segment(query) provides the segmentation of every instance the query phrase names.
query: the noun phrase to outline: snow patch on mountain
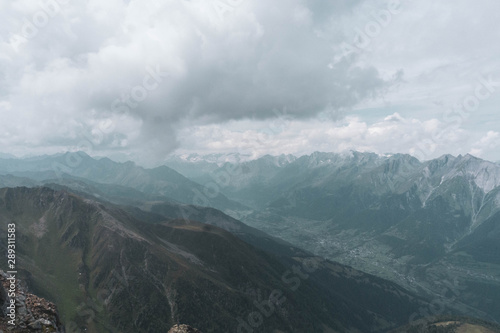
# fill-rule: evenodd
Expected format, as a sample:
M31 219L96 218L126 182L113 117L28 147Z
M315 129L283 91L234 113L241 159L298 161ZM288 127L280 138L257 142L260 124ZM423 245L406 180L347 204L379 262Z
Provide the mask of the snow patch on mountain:
M250 160L252 156L248 154L231 153L225 154L212 154L202 155L195 153L189 154L172 155L166 160L169 161L185 162L194 163L204 163L217 164L219 167L228 162L231 163L238 163Z

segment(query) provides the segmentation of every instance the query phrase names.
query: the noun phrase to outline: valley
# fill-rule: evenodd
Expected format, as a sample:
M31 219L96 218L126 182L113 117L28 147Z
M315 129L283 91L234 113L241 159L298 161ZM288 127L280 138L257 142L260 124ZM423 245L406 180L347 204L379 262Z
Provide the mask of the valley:
M166 330L177 322L184 322L209 332L238 332L242 331L269 332L277 329L293 332L328 330L343 331L382 331L404 324L411 314L428 305L427 301L392 283L313 255L272 238L222 214L215 220L201 208L200 220L235 230L235 235L214 225L186 219L166 218L153 213L149 222L139 220L121 207L99 200L80 197L67 191L58 191L45 187L0 189L0 237L6 237L5 225L15 222L17 230L19 275L33 291L57 304L63 324L69 332L155 332ZM234 236L248 239L255 247ZM141 216L150 214L143 210ZM371 295L362 300L361 295Z
M432 314L442 314L446 305L464 313L495 321L500 320L500 265L500 239L498 231L500 226L500 169L497 164L478 159L470 155L455 157L447 155L431 161L421 162L408 155L397 155L380 156L375 154L352 152L347 154L318 153L298 158L286 156L275 157L269 156L239 164L240 173L233 173L230 181L224 184L222 191L225 195L253 208L252 212L241 212L238 218L249 225L324 257L393 281L408 289L431 298L437 305ZM237 167L221 161L216 168L208 168L204 178L198 174L192 177L202 183L225 170L233 170Z
M166 166L150 170L131 164L96 159L79 152L79 164L67 165L75 155L48 156L33 160L0 159L0 215L3 225L14 220L20 233L22 274L33 291L58 304L63 322L77 331L102 332L135 332L165 330L177 323L184 323L208 332L232 332L237 331L272 332L277 329L289 332L329 331L350 332L383 332L420 319L450 314L465 315L495 322L500 318L500 209L499 166L470 156L445 156L436 160L421 162L407 155L382 156L354 152L345 155L318 153L298 158L292 156L266 157L249 161L202 161L177 161L178 172ZM139 313L132 318L126 314L137 308Z

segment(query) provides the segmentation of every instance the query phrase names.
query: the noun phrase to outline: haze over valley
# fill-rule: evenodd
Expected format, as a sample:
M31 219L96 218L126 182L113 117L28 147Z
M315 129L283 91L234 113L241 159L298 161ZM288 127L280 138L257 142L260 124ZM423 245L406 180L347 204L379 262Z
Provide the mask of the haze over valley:
M22 274L34 290L60 305L63 322L97 331L114 329L154 331L153 326L167 329L178 321L211 331L238 329L247 304L263 302L275 290L282 291L288 283L296 287L285 298L293 301L260 326L265 332L271 327L302 331L324 327L340 330L356 327L362 331L385 331L419 318L453 314L479 318L491 322L499 321L500 313L497 300L500 294L499 267L500 165L467 155L455 157L448 155L424 163L409 155L380 155L353 151L345 154L317 153L298 157L292 155L270 156L238 163L239 155L173 156L166 166L148 169L131 162L121 163L105 158L93 158L82 152L23 159L0 159L0 186L4 188L2 198L3 222L16 222L22 242L19 246L19 258ZM132 281L106 297L106 312L75 312L85 298L94 299L117 281L111 278L117 271L141 280L141 288ZM120 299L144 297L158 288L163 295L154 303L124 305ZM203 287L199 291L206 301L190 293L201 284L217 283L233 291L228 294L204 294L215 287ZM131 321L122 316L133 308L145 306ZM220 310L199 308L193 318L193 307L220 305ZM297 264L308 265L312 260L314 269L298 271ZM144 317L151 307L161 312L155 317ZM292 319L294 310L304 317L300 324ZM313 310L320 298L327 308ZM226 258L228 248L242 254ZM390 289L398 290L398 300L390 296ZM402 307L398 314L393 313L395 303ZM54 274L57 284L46 283ZM231 310L219 302L230 302ZM222 246L220 255L214 246Z
M395 0L166 0L0 1L0 258L0 332L157 333L326 333L404 332L500 333L500 29L500 1L490 0L423 1Z

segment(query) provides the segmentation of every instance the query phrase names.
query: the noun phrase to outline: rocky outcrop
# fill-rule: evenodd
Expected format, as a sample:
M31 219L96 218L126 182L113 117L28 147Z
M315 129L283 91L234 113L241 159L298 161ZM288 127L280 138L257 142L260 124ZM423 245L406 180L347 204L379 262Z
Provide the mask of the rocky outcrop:
M186 325L174 325L169 331L168 333L203 333L197 329L190 327L192 326Z
M45 333L48 332L61 333L65 332L64 328L58 315L56 307L53 303L28 292L26 288L21 281L16 280L15 315L15 325L9 324L10 317L8 316L7 307L10 300L8 293L10 283L8 279L10 276L0 269L0 332L38 333L41 332Z

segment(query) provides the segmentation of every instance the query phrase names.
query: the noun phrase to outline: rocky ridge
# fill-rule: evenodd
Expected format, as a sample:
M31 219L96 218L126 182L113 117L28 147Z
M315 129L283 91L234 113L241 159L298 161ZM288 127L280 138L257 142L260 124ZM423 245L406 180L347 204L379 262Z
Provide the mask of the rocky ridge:
M27 287L21 281L17 280L16 289L16 312L15 325L13 326L8 323L10 319L7 315L7 308L9 300L7 291L10 283L8 279L10 276L0 269L0 332L32 333L47 332L61 333L65 332L64 328L61 322L55 305L54 304L27 291Z
M174 325L169 331L168 333L203 333L197 329L190 327L192 326L186 325Z

